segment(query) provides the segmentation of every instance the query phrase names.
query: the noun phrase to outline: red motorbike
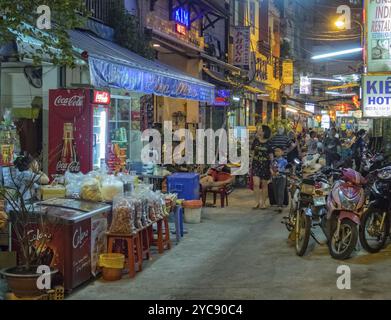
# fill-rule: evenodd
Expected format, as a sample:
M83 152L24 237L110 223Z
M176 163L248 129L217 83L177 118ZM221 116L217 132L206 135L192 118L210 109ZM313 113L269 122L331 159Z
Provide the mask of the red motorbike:
M360 224L360 218L363 212L366 197L364 187L366 180L360 173L352 169L335 170L338 177L334 183L331 192L327 199L327 212L323 227L326 235L328 239L329 249L331 256L336 259L346 259L350 257L357 244L358 238L358 227Z

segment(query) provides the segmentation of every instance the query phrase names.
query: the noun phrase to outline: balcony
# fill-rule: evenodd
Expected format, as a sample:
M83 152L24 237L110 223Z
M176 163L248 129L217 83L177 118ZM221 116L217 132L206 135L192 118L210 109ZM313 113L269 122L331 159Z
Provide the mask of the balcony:
M257 42L257 48L258 52L267 57L269 57L271 53L271 50L270 43L268 43L263 40Z
M124 5L124 0L85 0L87 10L89 10L92 14L92 18L104 23L109 24L110 20L110 12L113 7L118 6L123 7Z

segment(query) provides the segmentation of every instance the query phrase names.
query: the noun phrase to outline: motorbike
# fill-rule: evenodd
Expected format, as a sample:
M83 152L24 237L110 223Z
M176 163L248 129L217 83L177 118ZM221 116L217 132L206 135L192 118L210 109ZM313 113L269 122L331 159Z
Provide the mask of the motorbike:
M390 235L391 219L391 166L386 167L373 172L374 180L370 185L369 192L369 202L368 207L361 217L361 222L359 230L359 237L362 247L367 251L371 253L379 252L385 246L387 239Z
M358 241L358 229L365 202L365 194L364 187L366 180L360 173L352 169L333 169L329 168L327 173L329 177L333 177L334 181L330 189L326 189L328 179L323 181L324 185L318 191L328 190L325 193L329 192L328 197L322 193L322 197L327 197L325 206L323 200L317 207L314 202L298 211L296 222L296 234L297 244L301 245L296 252L300 255L306 252L308 244L308 240L311 235L316 239L311 231L312 227L320 226L327 239L330 255L336 259L346 259L350 257Z
M295 208L295 236L294 234L296 254L299 256L303 256L306 252L308 247L310 236L312 236L318 244L319 242L312 231L313 228L319 225L327 213L326 204L326 200L331 188L331 184L329 180L328 171L331 169L324 168L319 172L308 176L302 179L299 192L295 195L298 197L297 205Z
M350 168L339 170L340 178L333 184L331 192L327 200L327 214L324 226L326 237L328 238L329 250L332 257L336 259L346 259L350 257L357 244L358 238L358 227L360 224L360 218L363 212L365 201L365 194L364 185L368 181L358 172Z
M362 161L359 169L361 174L365 177L372 171L379 169L386 166L385 160L386 160L383 153L374 153L368 149L366 147L362 155Z

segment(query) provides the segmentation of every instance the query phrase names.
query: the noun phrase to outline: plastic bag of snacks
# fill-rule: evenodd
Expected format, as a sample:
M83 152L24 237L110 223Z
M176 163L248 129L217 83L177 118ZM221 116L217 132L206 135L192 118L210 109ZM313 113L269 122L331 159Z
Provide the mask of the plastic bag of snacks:
M113 201L114 197L116 196L123 195L124 191L124 186L122 181L116 177L111 175L105 178L102 182L102 196L104 201Z
M133 233L135 230L135 200L131 197L122 196L118 196L113 199L113 217L112 222L110 228L110 232L116 233L127 234Z
M137 229L142 229L143 227L142 221L143 209L143 204L141 199L139 198L134 198L134 208L135 206L134 215L134 227Z
M81 187L81 191L80 193L81 199L89 201L99 202L103 200L102 195L101 187L100 183L97 179L88 177L83 180Z
M65 196L68 198L80 199L81 187L84 176L82 173L71 173L67 171L65 174L64 178L65 182L65 187L66 191L65 192Z

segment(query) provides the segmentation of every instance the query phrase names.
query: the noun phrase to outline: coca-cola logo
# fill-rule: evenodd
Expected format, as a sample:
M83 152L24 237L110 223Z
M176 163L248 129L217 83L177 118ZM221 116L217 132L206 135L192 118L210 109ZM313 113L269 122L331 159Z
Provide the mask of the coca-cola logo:
M78 107L82 107L83 105L83 96L73 95L75 96L69 97L64 97L60 95L56 97L54 101L54 106L58 107L59 106Z
M58 161L56 167L56 171L58 172L62 172L69 171L73 173L76 173L80 171L80 162L76 161L74 161L70 163L65 163L61 161Z
M83 231L81 227L80 227L74 232L73 237L73 248L76 249L82 247L87 240L88 240L89 232L88 230Z
M103 91L99 91L95 90L94 93L93 103L98 104L109 104L110 102L110 96L109 92Z

